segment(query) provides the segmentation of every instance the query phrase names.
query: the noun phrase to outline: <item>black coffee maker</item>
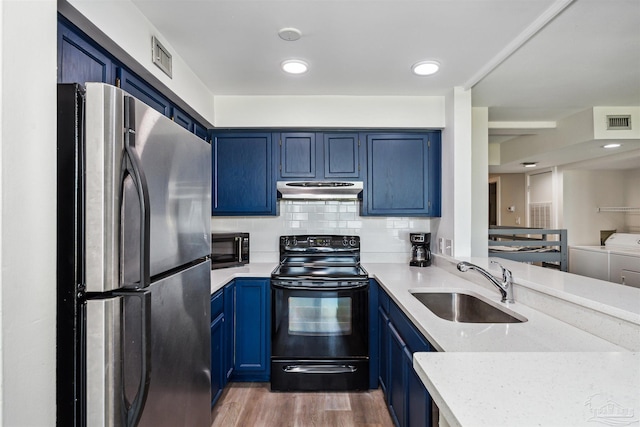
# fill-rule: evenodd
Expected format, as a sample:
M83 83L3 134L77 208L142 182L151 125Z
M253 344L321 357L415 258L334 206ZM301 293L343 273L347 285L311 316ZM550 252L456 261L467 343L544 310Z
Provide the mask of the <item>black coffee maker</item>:
M431 265L431 254L430 247L431 233L410 233L410 241L412 244L410 266L426 267Z

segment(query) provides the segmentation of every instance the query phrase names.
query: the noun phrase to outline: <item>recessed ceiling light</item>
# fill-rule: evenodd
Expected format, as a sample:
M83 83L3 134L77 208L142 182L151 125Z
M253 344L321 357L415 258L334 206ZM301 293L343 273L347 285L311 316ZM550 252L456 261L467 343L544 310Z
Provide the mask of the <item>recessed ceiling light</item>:
M525 162L521 163L525 168L529 168L536 167L537 163L535 162Z
M291 74L302 74L308 71L308 65L305 61L293 59L291 60L286 60L281 63L281 66L284 71Z
M422 61L417 63L412 66L413 73L419 76L424 76L431 75L439 71L440 66L439 62L430 60L428 61Z
M617 148L621 146L623 144L617 143L611 143L601 146L606 149Z

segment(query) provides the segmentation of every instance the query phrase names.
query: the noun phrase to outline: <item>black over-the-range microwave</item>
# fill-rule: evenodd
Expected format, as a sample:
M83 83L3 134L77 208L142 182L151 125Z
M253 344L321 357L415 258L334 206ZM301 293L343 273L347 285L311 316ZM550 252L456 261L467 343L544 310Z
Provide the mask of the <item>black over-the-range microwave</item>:
M249 263L249 233L212 233L211 244L211 255L212 269L224 268L244 265Z

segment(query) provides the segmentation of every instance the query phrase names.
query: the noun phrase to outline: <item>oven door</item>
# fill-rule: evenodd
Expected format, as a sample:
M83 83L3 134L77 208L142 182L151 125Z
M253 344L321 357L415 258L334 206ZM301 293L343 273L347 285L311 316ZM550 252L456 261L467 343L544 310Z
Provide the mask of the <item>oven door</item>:
M346 289L342 288L283 286L272 280L272 354L273 358L306 359L368 357L368 282Z
M275 391L325 391L364 390L369 388L368 321L368 282L347 288L286 287L272 280L272 334L271 389Z

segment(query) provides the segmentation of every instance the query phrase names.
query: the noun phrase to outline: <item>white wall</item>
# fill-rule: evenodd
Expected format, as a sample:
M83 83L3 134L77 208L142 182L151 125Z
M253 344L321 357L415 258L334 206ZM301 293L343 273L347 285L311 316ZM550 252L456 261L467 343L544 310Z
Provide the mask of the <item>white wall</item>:
M597 212L597 207L625 206L625 191L624 171L610 170L566 170L562 172L563 192L563 223L562 227L567 229L567 235L569 245L600 245L600 230L610 230L625 231L625 214L616 212ZM631 186L638 189L637 181Z
M624 176L625 194L624 198L626 207L636 208L636 211L631 211L625 215L625 224L628 232L640 233L640 167L637 169L633 169L624 171Z
M452 248L448 249L445 243L444 254L460 257L470 256L471 250L472 205L472 149L472 120L471 91L466 91L459 87L455 87L446 97L446 125L442 135L442 218L431 225L432 229L436 230L436 245L438 237L452 242ZM483 178L483 183L487 183L487 173ZM488 216L485 222L484 230L488 222ZM484 198L488 197L486 188Z
M361 260L366 263L408 263L410 258L409 232L431 232L431 222L430 218L400 217L359 217L360 206L358 202L352 201L280 201L279 202L279 217L211 217L212 232L250 232L250 262L277 262L279 235L318 234L359 235L361 239Z
M488 247L487 230L489 221L488 216L488 182L487 178L488 174L489 159L488 128L488 108L472 108L472 179L471 186L472 204L473 210L471 218L471 256L486 256L488 252Z
M375 128L443 128L445 124L444 109L445 97L433 96L215 96L215 127L310 127Z
M55 422L55 381L56 267L55 262L56 244L56 112L56 0L0 0L0 251L0 380L0 426L53 426Z

